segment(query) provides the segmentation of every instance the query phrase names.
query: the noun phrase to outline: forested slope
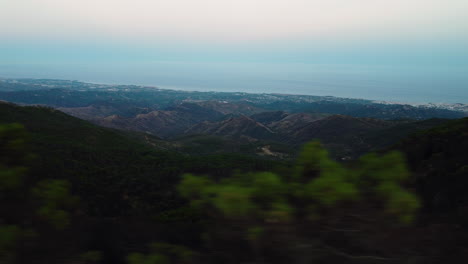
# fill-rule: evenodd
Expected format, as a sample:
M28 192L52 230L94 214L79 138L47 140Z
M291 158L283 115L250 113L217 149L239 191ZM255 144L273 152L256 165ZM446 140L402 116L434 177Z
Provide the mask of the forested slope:
M0 103L0 123L19 123L25 126L26 130L29 134L29 141L30 151L36 155L31 170L31 174L38 178L57 178L69 180L77 194L83 196L90 212L100 215L116 215L135 210L146 210L150 207L159 210L174 207L172 194L168 189L178 181L180 175L185 172L206 173L219 176L229 173L233 170L269 170L279 162L251 158L239 155L224 154L201 157L189 156L178 153L158 150L137 140L138 137L128 137L122 132L100 127L50 108L38 107L22 107L11 104Z

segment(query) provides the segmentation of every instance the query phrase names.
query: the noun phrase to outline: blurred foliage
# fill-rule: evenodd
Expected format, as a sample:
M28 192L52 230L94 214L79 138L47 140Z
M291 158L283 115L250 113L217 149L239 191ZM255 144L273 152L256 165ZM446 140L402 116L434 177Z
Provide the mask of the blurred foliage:
M81 254L80 256L80 260L87 264L100 263L100 262L102 259L102 253L99 251L88 251L86 252Z
M34 106L22 107L11 104L0 103L0 123L19 122L23 124L1 124L0 143L0 226L16 226L20 229L35 230L37 237L20 236L22 246L16 251L12 245L8 252L27 252L19 255L18 263L55 263L51 260L77 259L82 252L101 251L101 263L120 263L128 253L124 245L133 236L139 237L133 243L144 245L154 240L147 238L150 230L157 229L158 240L195 244L201 232L198 221L200 213L187 207L177 193L176 186L183 172L206 173L214 178L219 179L236 171L274 170L278 167L283 167L285 163L232 154L201 156L190 156L177 153L157 150L121 132L96 126L53 109ZM130 224L126 222L131 216L136 224ZM147 220L155 221L150 224L141 224ZM68 250L55 250L61 247ZM159 229L163 224L168 227Z
M27 242L32 245L36 239L39 244L42 238L38 238L38 233L35 229L40 222L35 222L34 209L37 205L37 213L43 218L51 222L56 228L61 229L65 228L71 220L68 210L72 205L77 203L77 197L70 195L70 184L65 180L44 180L38 183L36 179L30 175L29 166L34 163L36 156L32 154L29 145L30 137L23 125L14 123L0 125L0 248L0 263L16 263L18 256L17 252L23 249L21 243Z
M180 264L187 264L192 263L195 257L195 253L192 251L182 246L165 243L152 243L150 246L150 254L133 253L127 256L127 260L128 264Z
M20 235L21 231L17 226L13 225L0 225L0 263L13 263L14 259L15 249L16 243Z
M57 229L63 229L70 224L70 216L66 209L68 209L74 206L78 203L78 197L74 196L70 194L70 185L67 181L61 180L46 180L38 183L36 187L33 190L34 196L40 201L41 205L37 211L38 215L46 219Z
M14 123L10 124L0 125L0 216L0 263L12 263L15 258L15 254L17 243L22 234L22 230L17 221L14 211L10 211L10 203L15 205L21 202L23 198L21 193L27 170L26 166L32 157L28 153L26 142L28 137L22 125Z
M452 213L455 221L459 221L462 224L468 220L468 212L464 209L468 203L468 192L466 191L468 184L468 117L451 121L443 125L427 130L416 133L397 144L392 148L404 153L408 160L408 164L414 173L413 182L417 191L421 196L424 202L424 208L426 212L441 214Z
M466 246L466 218L450 218L451 222L431 219L432 214L416 218L421 202L408 188L416 189L431 204L438 203L441 208L445 198L453 202L457 217L462 216L466 186L466 119L456 122L455 126L439 128L416 136L399 147L408 154L411 167L419 173L411 177L400 152L366 155L357 161L344 165L329 158L327 151L316 142L306 144L294 165L273 161L260 160L238 155L219 155L196 157L155 150L112 130L100 128L48 108L0 105L0 121L21 121L25 125L12 124L0 125L0 263L173 263L463 263ZM145 250L150 241L164 241L152 245ZM410 224L420 218L415 227Z
M33 156L27 153L27 148L26 141L28 137L24 128L21 124L13 123L0 126L0 191L10 191L19 188L22 184L27 170L25 166Z
M329 158L326 150L322 148L318 142L312 142L305 145L303 151L299 156L292 177L278 175L268 172L235 175L217 182L211 180L206 177L202 177L186 174L178 188L181 195L190 200L192 204L210 206L222 213L225 217L238 218L252 217L267 220L264 216L283 215L281 219L286 220L294 213L294 208L300 210L293 201L298 200L305 201L304 206L316 208L331 208L341 203L347 203L364 199L380 199L385 206L385 212L392 214L409 223L420 205L417 197L401 186L407 179L409 174L403 158L400 153L393 152L380 156L369 154L361 158L356 168L348 169Z
M253 247L252 251L258 255L258 249L261 239L264 251L269 250L278 252L294 248L300 244L323 236L323 230L309 231L322 225L335 229L340 229L344 219L356 214L362 215L363 218L380 219L378 225L384 230L384 224L390 228L412 223L420 205L419 199L403 186L410 176L401 153L393 152L379 156L371 154L362 157L357 164L348 168L330 159L326 150L317 142L312 142L305 145L295 165L289 174L281 175L269 172L239 174L217 181L208 178L186 174L178 187L180 194L190 201L192 205L205 211L207 216L215 221L209 226L218 226L218 231L208 229L212 239L218 240L215 244L230 236L233 241L249 244ZM347 220L344 225L350 227L360 228L364 221ZM372 232L358 232L359 236L370 236ZM282 241L271 249L271 240ZM300 256L289 256L290 260ZM234 232L245 235L236 236ZM273 263L282 263L277 260Z

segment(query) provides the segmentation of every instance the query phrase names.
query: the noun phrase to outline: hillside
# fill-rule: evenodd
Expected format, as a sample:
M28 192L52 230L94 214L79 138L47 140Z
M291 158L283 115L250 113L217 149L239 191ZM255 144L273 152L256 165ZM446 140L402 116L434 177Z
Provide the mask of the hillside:
M425 201L427 211L442 212L449 211L464 214L464 217L468 217L468 212L464 209L468 204L468 194L466 190L468 183L468 118L462 118L464 119L454 120L428 130L421 131L403 140L398 144L392 147L405 153L408 159L409 164L415 175L415 184Z
M301 129L306 126L313 122L324 118L328 116L328 114L321 114L299 113L293 113L289 114L283 118L274 122L269 123L268 125L271 129L283 134L288 135L294 134L297 130Z
M227 173L233 168L243 168L247 170L268 169L276 163L272 161L265 161L244 156L219 154L217 156L191 157L173 152L161 151L165 146L159 147L153 140L152 145L147 144L138 136L130 136L126 133L100 127L50 108L38 107L23 107L6 103L0 103L0 124L11 123L22 123L30 135L30 151L36 155L32 172L35 178L64 178L70 181L76 193L85 198L85 203L90 213L101 215L119 215L129 211L163 210L174 206L175 201L171 193L167 191L178 180L178 176L184 172L213 173L220 175ZM157 190L166 190L161 193Z
M465 190L468 185L466 171L468 118L446 122L440 119L418 121L385 121L332 115L299 126L293 139L321 138L333 152L333 145L374 147L390 143L424 127L437 127L412 135L393 148L403 150L415 175L400 188L417 191L423 198L425 212L413 225L403 227L395 222L393 210L383 210L377 196L372 196L366 184L375 184L365 179L388 181L388 177L399 180L401 176L387 171L402 173L403 161L398 154L367 160L369 167L359 169L365 159L342 165L327 158L327 152L316 143L308 146L316 146L303 156L300 155L296 164L221 153L217 151L231 148L238 152L240 146L234 141L243 135L265 138L271 136L271 128L247 116L230 117L217 122L198 123L199 129L213 135L187 135L168 142L147 134L103 128L51 108L0 103L0 123L23 123L29 135L28 151L36 155L29 167L26 194L31 186L44 179L65 179L71 183L72 194L80 197L80 203L70 212L71 223L67 229L57 232L34 217L35 211L29 208L37 203L35 200L28 205L11 203L9 200L2 200L2 213L16 212L21 225L32 226L36 232L34 237L24 237L19 246L18 263L97 263L83 259L83 253L98 252L102 259L100 263L124 263L132 252L147 252L147 245L155 241L168 252L180 252L184 246L198 252L201 260L194 263L220 263L220 259L229 260L234 254L239 260L255 257L255 251L250 250L250 240L245 239L244 224L265 226L269 232L280 235L273 238L283 244L271 243L272 237L265 237L261 245L273 249L262 253L275 263L284 263L286 256L301 259L302 256L312 256L322 261L318 263L369 263L359 256L379 256L382 259L394 258L396 263L419 258L419 263L464 263L464 248L457 246L467 244L465 210L468 201ZM245 194L253 189L261 191L261 195L246 202L254 201L260 205L253 212L262 212L265 200L285 195L283 200L302 210L297 217L307 217L297 223L281 217L291 212L291 207L273 207L271 213L259 221L255 215L248 223L246 219L227 219L225 215L216 213L218 209L244 212ZM183 189L187 192L195 194L195 201L200 197L214 202L205 215L192 200L184 200L176 191L182 174L188 172L201 176L201 181L188 181L194 188ZM332 195L342 195L343 202L332 206L325 200L319 212L321 218L310 219L306 213L310 210L306 203L319 201L332 190ZM260 148L266 153L275 153L277 146L260 142L250 143L251 151ZM364 200L349 198L350 183L361 186ZM324 191L324 196L313 194L312 200L300 200L301 193L295 189L306 188L310 192ZM310 183L288 182L299 168ZM396 196L404 199L397 213L407 213L408 196ZM288 245L303 245L305 240L309 247L299 252L287 248ZM292 115L270 119L271 124L282 120ZM179 153L160 150L165 148L174 149L179 144ZM305 232L295 233L290 229L299 227ZM356 255L336 253L336 248ZM352 176L362 174L363 183ZM301 157L314 166L304 166ZM206 233L217 243L206 241ZM206 189L201 196L196 196L196 191ZM318 173L314 166L330 173ZM351 177L339 174L349 170ZM179 154L188 150L193 156ZM328 181L314 181L316 176ZM313 240L297 239L310 236ZM281 173L285 177L271 178Z
M278 136L271 130L269 128L247 116L242 115L238 117L232 117L219 122L203 122L194 126L189 129L185 131L185 134L201 134L214 135L226 137L236 139L243 139L248 141L257 140L269 140L273 139Z
M145 132L160 137L167 138L182 134L188 128L202 121L209 120L216 120L222 117L222 113L206 108L194 103L185 102L180 104L170 107L165 110L157 110L138 114L132 117L124 117L116 114L107 116L86 116L85 119L101 126L124 130ZM61 108L62 111L69 113L78 117L82 117L77 112L66 108Z
M240 145L247 141L257 142L260 148L274 143L278 145L299 147L312 140L320 140L325 147L329 150L334 158L341 160L355 159L367 152L386 148L396 143L404 137L419 130L427 129L448 122L444 119L433 119L420 121L410 120L397 120L391 121L368 118L358 118L340 115L333 115L298 113L289 114L282 112L266 112L250 116L230 117L218 122L202 122L197 124L185 131L185 135L200 135L221 137L225 140L238 140ZM280 151L287 156L294 155L294 151L287 150L288 148L280 147ZM263 124L255 120L262 120Z
M293 132L288 142L295 145L303 144L311 140L316 139L320 140L325 147L331 151L332 156L343 160L356 159L361 155L371 151L376 151L387 148L392 145L398 142L405 137L415 132L431 128L449 122L445 119L432 119L419 121L409 120L399 120L389 121L367 118L356 118L347 116L333 115L311 123Z

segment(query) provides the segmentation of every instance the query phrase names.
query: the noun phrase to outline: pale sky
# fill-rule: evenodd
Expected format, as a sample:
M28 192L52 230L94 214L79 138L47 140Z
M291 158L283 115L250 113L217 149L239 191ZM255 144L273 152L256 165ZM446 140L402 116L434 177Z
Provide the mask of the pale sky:
M175 41L242 42L293 39L297 41L306 39L318 41L322 39L339 41L349 39L392 37L411 38L468 37L468 0L462 0L0 0L0 33L2 37L27 39L32 37L47 38L107 38L111 37L124 40L130 38L149 41Z

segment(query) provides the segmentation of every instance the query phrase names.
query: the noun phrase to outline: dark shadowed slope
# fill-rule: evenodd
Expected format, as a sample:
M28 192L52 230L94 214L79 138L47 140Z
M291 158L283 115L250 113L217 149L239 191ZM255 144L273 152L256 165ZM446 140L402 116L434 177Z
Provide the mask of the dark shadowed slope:
M339 159L354 159L367 152L374 151L388 147L406 136L417 131L427 129L449 121L445 119L432 119L420 121L409 120L389 121L367 118L356 118L347 116L335 115L308 124L302 128L292 132L288 142L292 144L299 145L314 139L318 139L330 150L332 155Z
M30 143L31 151L37 156L31 169L31 174L34 179L53 178L66 179L70 181L76 193L82 197L88 213L100 215L119 215L129 212L158 211L173 207L179 201L173 197L172 187L179 180L179 176L185 172L217 174L217 176L229 175L233 168L249 170L268 170L277 162L236 155L222 155L197 157L182 155L174 152L158 151L151 145L146 145L136 137L130 137L122 132L97 126L54 109L41 107L22 107L7 103L0 103L0 124L17 122L23 124L30 135Z
M406 154L409 164L415 175L415 183L424 199L429 210L441 211L459 209L459 213L465 213L465 217L468 217L468 211L462 207L466 208L468 202L468 118L462 118L464 119L454 120L440 126L427 130L416 133L400 142L393 148L404 152Z

